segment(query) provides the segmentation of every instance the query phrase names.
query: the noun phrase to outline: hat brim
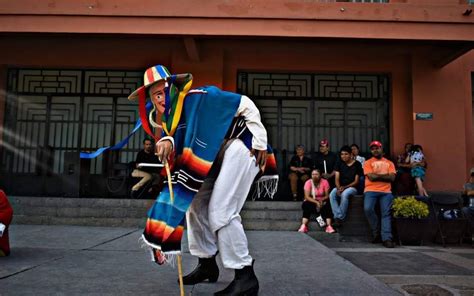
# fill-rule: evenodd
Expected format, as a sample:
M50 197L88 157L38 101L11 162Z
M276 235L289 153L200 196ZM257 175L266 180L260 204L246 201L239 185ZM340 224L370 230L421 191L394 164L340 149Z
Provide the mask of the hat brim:
M150 87L155 84L161 81L169 81L171 77L170 77L166 79L161 79L153 82L146 85L141 86L130 94L128 97L128 100L133 101L137 101L139 98L139 93L141 89L145 88L145 91ZM184 74L179 74L173 75L176 77L174 83L174 84L181 85L192 79L192 74L188 73Z

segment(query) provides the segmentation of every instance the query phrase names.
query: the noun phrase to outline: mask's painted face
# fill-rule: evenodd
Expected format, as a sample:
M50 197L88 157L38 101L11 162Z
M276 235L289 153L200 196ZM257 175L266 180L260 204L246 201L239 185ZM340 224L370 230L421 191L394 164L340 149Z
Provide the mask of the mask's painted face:
M165 81L161 81L152 85L149 89L149 95L153 103L156 107L158 113L163 114L165 110L165 93L166 83Z

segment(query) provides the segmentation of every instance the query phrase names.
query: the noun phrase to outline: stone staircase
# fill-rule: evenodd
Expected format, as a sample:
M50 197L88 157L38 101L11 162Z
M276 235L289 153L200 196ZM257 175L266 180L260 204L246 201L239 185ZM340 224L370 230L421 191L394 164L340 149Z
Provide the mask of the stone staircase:
M35 197L15 197L8 197L14 209L14 218L13 223L20 224L66 225L129 227L144 227L146 213L149 207L153 204L154 200L134 199L73 198ZM302 213L301 202L269 201L247 201L241 213L244 227L247 230L295 231L300 227ZM340 233L346 235L363 235L367 233L367 225L363 216L362 199L355 199L354 206L350 205L348 216L348 223L341 229ZM321 231L316 222L312 222L310 228L314 231Z
M152 200L111 199L89 198L65 198L43 197L9 197L10 202L14 210L13 223L18 224L62 225L104 226L121 227L143 227L145 222L146 212L153 202Z
M150 200L87 198L65 198L43 197L15 197L8 197L14 209L14 218L13 223L18 224L69 225L100 226L143 227L147 211L154 201ZM299 228L301 216L301 202L261 202L247 201L241 213L246 230L275 230L292 231Z
M248 230L263 230L286 231L296 231L299 227L301 223L302 212L301 207L301 202L283 202L275 201L263 202L253 201L255 202L247 201L241 213L244 228Z

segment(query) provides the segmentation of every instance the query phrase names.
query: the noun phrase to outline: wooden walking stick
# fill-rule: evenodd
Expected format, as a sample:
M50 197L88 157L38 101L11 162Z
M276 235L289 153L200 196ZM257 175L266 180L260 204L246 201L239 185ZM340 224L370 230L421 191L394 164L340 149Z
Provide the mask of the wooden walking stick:
M177 255L178 271L179 280L180 292L180 296L184 296L183 276L182 273L182 259L181 255ZM167 175L169 191L170 191L170 198L172 203L174 203L174 195L172 187L171 176L170 168L168 163L165 159L165 167Z

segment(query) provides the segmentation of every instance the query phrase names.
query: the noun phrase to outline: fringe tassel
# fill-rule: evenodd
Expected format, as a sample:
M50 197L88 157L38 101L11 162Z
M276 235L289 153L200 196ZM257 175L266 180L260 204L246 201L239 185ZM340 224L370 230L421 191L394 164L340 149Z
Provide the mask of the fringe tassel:
M160 265L168 265L172 267L173 268L175 268L177 264L177 256L183 254L181 253L183 252L179 251L161 252L161 249L160 247L147 241L144 237L143 235L139 238L140 248L142 248L147 249L151 257L151 261L156 263L159 264L156 260L155 253L154 255L155 250L156 250L160 251L161 255L164 256L164 262Z
M256 199L268 196L272 200L277 191L279 178L278 175L274 175L276 176L263 176L259 179L257 181L255 184L255 190L252 195L252 200L255 201Z

